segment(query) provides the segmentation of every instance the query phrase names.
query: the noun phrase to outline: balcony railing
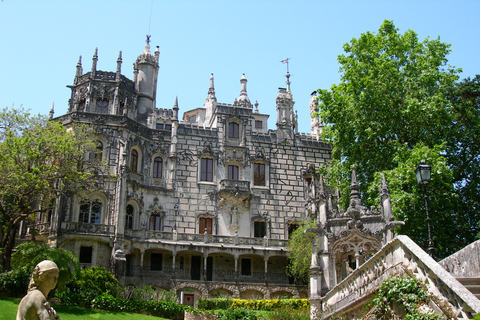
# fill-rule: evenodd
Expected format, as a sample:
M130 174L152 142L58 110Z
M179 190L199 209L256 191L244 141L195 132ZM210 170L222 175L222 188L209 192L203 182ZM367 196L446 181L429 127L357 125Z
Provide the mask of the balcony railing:
M253 272L249 275L243 275L238 271L222 269L205 270L200 268L195 269L185 268L182 269L178 268L164 267L159 270L154 270L150 267L134 265L132 266L127 266L126 275L128 277L147 279L170 279L178 280L199 281L226 282L257 283L286 284L292 284L292 280L284 273L266 272Z
M261 246L264 247L286 247L288 243L288 240L257 238L233 236L227 236L204 234L196 234L178 233L157 231L141 230L137 230L125 229L125 237L138 240L138 241L153 240L170 240L178 242L207 243L217 244L236 245Z
M109 236L114 235L115 230L114 226L110 225L98 224L85 223L67 222L62 222L61 226L61 230L66 233L87 234L93 234L98 235Z
M220 191L240 192L243 193L247 192L248 194L250 191L250 181L236 180L225 179L220 181L219 190Z

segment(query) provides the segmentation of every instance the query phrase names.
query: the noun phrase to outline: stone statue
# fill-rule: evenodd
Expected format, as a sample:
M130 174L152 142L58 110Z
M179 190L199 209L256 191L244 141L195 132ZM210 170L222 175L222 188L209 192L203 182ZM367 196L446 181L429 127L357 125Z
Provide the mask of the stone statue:
M16 320L54 320L59 319L54 310L50 305L46 298L51 290L54 289L57 283L59 272L57 265L53 261L45 260L35 266L29 285L27 294L20 302L17 313Z

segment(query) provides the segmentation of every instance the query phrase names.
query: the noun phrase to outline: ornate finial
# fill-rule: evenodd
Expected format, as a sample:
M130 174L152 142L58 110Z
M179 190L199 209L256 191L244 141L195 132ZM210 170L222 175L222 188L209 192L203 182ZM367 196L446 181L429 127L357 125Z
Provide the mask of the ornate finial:
M175 102L173 109L179 109L178 106L178 95L177 97L176 95Z
M259 113L258 106L259 104L257 100L254 105L255 105L255 113Z
M287 70L286 74L287 82L286 80L287 88L287 92L290 92L290 84L289 77L290 79L289 66L289 60L292 58L287 58L287 59L280 61L284 64L287 64Z
M52 105L51 109L49 113L50 117L50 119L53 119L54 113L54 103L52 103Z
M146 35L146 42L149 46L150 42L151 35Z

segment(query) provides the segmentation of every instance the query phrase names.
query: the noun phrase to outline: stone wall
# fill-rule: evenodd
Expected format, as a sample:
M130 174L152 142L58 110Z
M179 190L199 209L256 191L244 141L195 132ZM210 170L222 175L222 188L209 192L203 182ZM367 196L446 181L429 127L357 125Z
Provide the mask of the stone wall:
M467 246L461 250L442 260L439 264L443 267L455 277L458 278L480 278L480 240Z

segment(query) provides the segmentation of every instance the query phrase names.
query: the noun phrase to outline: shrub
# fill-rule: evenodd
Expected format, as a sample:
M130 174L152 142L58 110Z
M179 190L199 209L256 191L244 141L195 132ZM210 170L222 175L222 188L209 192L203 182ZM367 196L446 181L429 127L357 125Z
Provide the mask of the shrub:
M30 279L31 275L27 270L23 269L17 269L19 270L9 271L4 273L0 273L0 294L10 297L23 297L27 292L28 286Z
M298 310L294 310L287 308L282 308L268 313L264 316L266 320L276 320L280 319L285 320L310 320L309 309Z
M190 307L162 301L158 302L154 301L128 300L127 299L115 298L107 294L103 294L92 300L92 307L114 312L125 312L140 313L145 312L151 315L156 316L170 318L175 318L176 316L183 315L184 311L190 309Z
M142 288L135 288L131 294L130 299L136 300L149 301L155 301L159 302L161 301L168 302L176 304L179 304L179 300L174 290L156 290L150 286L147 286Z
M224 310L228 309L232 306L233 300L229 298L207 298L205 299L199 299L197 303L197 307L200 309L209 310Z
M73 281L69 284L63 293L59 294L60 301L63 303L67 303L70 305L87 306L91 305L93 299L99 295L106 294L116 298L120 292L124 292L121 285L115 277L101 266L96 266L81 270L75 277Z
M295 309L310 309L310 302L306 299L278 299L256 300L232 299L232 308L245 308L251 310L258 310L269 311L276 310L284 308Z
M235 309L219 310L217 313L218 320L256 320L258 319L256 315L253 311L243 308L237 308Z

